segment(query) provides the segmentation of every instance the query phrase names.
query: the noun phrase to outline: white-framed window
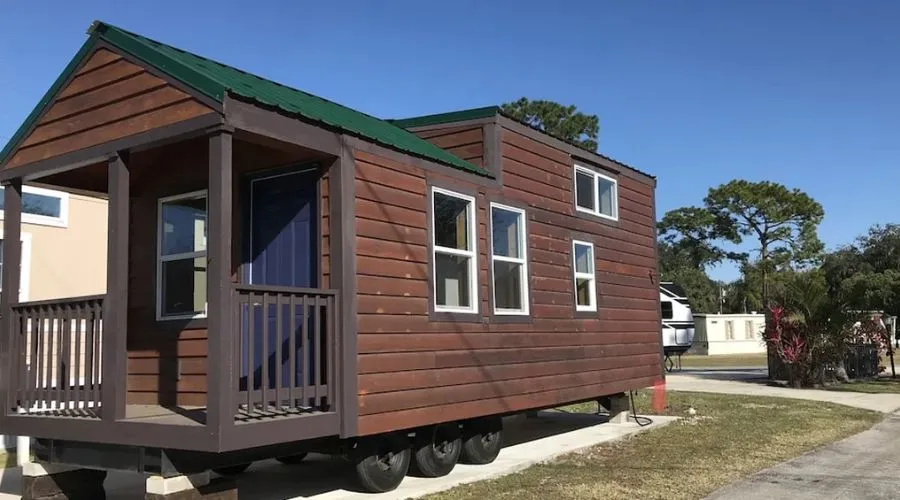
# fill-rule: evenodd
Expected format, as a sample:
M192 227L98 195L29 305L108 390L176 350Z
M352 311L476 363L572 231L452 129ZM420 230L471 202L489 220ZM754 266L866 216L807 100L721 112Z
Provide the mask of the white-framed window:
M577 211L612 220L618 220L618 196L616 179L576 164L574 168L574 186Z
M207 278L206 274L207 258L207 192L203 190L159 199L158 207L157 264L157 319L162 320L205 317L207 309Z
M594 259L594 247L592 243L583 241L573 240L572 245L573 274L575 293L575 302L577 311L597 311L596 288L596 281Z
M30 274L31 252L31 235L28 233L20 232L21 249L20 272L20 278L19 301L23 302L27 301L29 296ZM4 254L2 237L0 237L0 277L2 277L3 261ZM2 279L0 279L0 291L2 291Z
M735 340L734 331L734 320L725 320L725 334L726 340Z
M66 227L68 223L69 194L65 192L25 185L22 188L22 212L21 219L23 223L61 227ZM5 196L5 188L0 187L0 217L4 216L3 212Z
M496 203L490 203L490 219L492 240L491 244L494 315L529 315L527 259L527 243L525 210Z
M432 233L434 292L434 311L439 312L477 313L478 306L476 234L475 197L436 187L431 187L432 216L431 225Z
M756 329L753 320L745 320L745 339L750 340L756 338Z

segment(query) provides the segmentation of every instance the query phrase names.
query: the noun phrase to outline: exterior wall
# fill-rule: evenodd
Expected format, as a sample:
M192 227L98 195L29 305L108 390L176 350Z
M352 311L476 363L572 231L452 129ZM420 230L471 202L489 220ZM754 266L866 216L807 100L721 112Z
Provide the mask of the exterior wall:
M194 406L206 405L207 375L207 327L205 319L160 321L156 320L157 224L159 198L208 188L208 143L202 138L136 154L131 159L131 218L129 243L128 381L128 403ZM243 261L242 232L245 197L241 180L251 173L299 160L297 156L235 140L233 165L235 180L233 197L234 207L233 282L240 281L240 265ZM322 227L327 228L327 219L323 219ZM164 168L167 175L157 175Z
M65 226L33 223L28 222L25 214L21 229L23 237L22 302L100 294L106 291L107 202L103 199L67 193L68 214Z
M761 314L694 314L695 326L695 336L691 353L707 355L742 354L763 353L767 351L762 339L762 333L765 327L765 316ZM732 325L733 339L727 334L729 321Z
M467 161L479 166L484 166L484 129L482 125L466 125L458 127L443 128L414 132L419 136Z
M6 166L11 168L178 122L212 112L212 110L144 69L105 49L98 49L55 97L53 103L19 147Z
M619 220L616 224L574 214L573 163L568 153L506 129L502 130L502 187L478 185L366 152L356 151L359 414L359 432L365 434L498 413L564 404L651 385L660 374L660 330L656 274L653 186L619 174ZM478 317L448 322L431 313L428 194L430 184L476 196L479 308ZM514 322L491 314L489 274L488 205L491 200L526 208L529 266L530 316ZM575 313L571 245L573 238L594 242L598 312Z

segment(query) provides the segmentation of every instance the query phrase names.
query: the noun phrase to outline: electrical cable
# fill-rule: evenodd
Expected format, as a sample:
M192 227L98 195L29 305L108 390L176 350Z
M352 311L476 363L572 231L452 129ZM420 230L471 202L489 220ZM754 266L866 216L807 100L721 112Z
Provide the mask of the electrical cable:
M634 392L632 389L629 393L631 408L632 417L637 424L641 427L647 426L653 423L653 421L651 418L644 416L639 416L636 411L634 400Z

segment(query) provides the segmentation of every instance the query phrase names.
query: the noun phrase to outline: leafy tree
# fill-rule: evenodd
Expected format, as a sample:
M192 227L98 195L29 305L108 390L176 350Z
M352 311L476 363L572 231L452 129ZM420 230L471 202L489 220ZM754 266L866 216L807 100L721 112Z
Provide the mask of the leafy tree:
M743 180L734 180L710 190L704 201L706 207L716 218L719 224L734 229L725 233L730 241L739 244L747 237L755 238L757 245L754 251L757 255L761 273L761 293L763 305L768 304L769 296L770 275L777 269L814 263L820 256L824 247L817 235L817 228L825 213L821 205L799 189L790 189L780 184L768 181L754 182Z
M678 250L670 245L663 242L659 247L661 281L669 281L677 283L684 288L693 312L718 312L718 306L719 286L708 276L704 270L685 265L686 261L683 254L679 254Z
M513 118L540 129L560 139L593 152L597 150L597 141L599 130L599 118L595 115L587 115L579 112L575 106L567 106L548 100L532 100L522 97L516 101L504 104L500 107L503 112Z
M865 235L859 237L854 244L843 247L827 255L822 267L829 285L829 293L834 296L844 298L852 307L862 310L882 310L891 315L900 315L900 225L890 224L873 226Z
M683 207L667 212L657 226L660 240L673 248L684 260L683 264L695 269L703 270L706 266L719 263L726 257L726 252L714 243L719 237L716 217L706 209L695 207Z

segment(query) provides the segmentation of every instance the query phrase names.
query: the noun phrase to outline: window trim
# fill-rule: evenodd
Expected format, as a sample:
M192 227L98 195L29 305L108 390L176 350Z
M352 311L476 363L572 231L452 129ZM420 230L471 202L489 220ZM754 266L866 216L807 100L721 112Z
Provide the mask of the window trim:
M576 212L584 213L612 221L618 221L619 217L618 190L618 182L616 178L576 163L573 166L573 195ZM591 176L593 181L593 196L594 208L593 210L582 207L578 203L577 174L582 173ZM599 190L597 187L597 181L601 178L610 182L613 184L612 209L612 214L610 215L600 212L600 205Z
M429 226L431 248L430 251L432 280L431 289L432 296L431 302L434 313L472 314L478 314L479 310L478 258L477 237L477 202L474 196L461 193L436 186L430 186L429 206L430 218L428 222ZM435 192L469 202L466 212L469 223L467 229L467 238L471 243L471 250L462 250L440 246L436 244L435 231L435 223L434 196ZM438 280L436 270L436 256L438 252L448 255L464 256L469 258L469 283L470 307L464 307L442 306L437 303L437 290Z
M203 314L193 314L163 315L162 308L162 265L164 261L183 260L189 258L206 257L208 249L198 252L185 252L166 256L162 255L162 234L163 229L162 218L162 208L165 203L181 200L204 198L206 202L206 213L208 218L209 209L208 190L204 189L159 198L157 205L157 235L156 264L156 321L165 321L195 319L202 319L207 317L208 311L208 292ZM209 280L207 278L207 287Z
M596 257L593 243L581 240L572 239L572 261L573 283L573 298L576 312L596 312L597 308L596 271L596 264L595 266ZM577 245L586 246L590 248L591 256L591 273L577 272L576 252L575 250ZM590 305L579 305L577 295L577 284L579 279L590 279L590 292L589 296L591 300Z
M531 311L530 302L528 264L528 256L527 215L524 209L492 201L488 208L489 226L491 238L489 243L490 249L489 261L490 267L492 310L494 315L501 316L530 316ZM521 227L519 238L519 243L521 250L521 257L515 258L495 255L493 244L494 229L493 224L493 212L495 208L509 212L517 213L520 217ZM496 298L496 283L494 273L494 261L516 263L521 265L521 271L520 288L522 304L522 309L512 309L498 308Z
M69 209L70 196L67 192L38 187L27 185L22 185L22 194L28 193L51 197L60 198L60 215L57 217L33 214L24 211L24 205L21 214L21 222L24 224L30 224L64 228L68 227ZM5 211L0 208L0 220L5 220ZM6 188L0 188L1 190Z

